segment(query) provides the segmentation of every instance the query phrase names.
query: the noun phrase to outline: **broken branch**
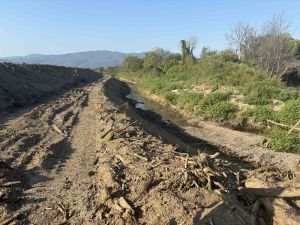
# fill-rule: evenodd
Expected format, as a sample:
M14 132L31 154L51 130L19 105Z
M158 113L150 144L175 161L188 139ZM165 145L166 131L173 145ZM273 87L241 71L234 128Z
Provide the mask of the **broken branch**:
M0 187L10 187L16 185L20 185L21 183L21 181L11 181L13 182L9 182L0 184Z
M280 123L270 120L267 120L268 123L272 123L272 124L285 128L287 128L293 131L290 132L297 130L295 131L298 131L299 133L300 129L295 127L294 128L288 125L287 125Z

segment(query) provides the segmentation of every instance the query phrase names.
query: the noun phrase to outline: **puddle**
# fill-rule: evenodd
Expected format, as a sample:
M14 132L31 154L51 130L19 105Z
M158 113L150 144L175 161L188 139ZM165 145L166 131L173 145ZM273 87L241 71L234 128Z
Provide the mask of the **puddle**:
M164 108L153 103L142 97L138 92L134 86L130 86L131 92L125 97L128 99L133 103L134 103L135 107L136 108L144 111L153 112L161 116L161 123L167 125L172 123L183 127L188 125L184 118L183 118L177 113L172 110L168 110L168 108Z

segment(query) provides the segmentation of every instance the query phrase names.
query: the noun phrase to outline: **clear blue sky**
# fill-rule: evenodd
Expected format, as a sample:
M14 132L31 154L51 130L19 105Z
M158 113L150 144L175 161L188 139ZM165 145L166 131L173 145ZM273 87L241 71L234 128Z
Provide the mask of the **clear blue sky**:
M227 0L114 0L4 0L0 0L0 56L26 55L32 53L57 54L91 50L113 50L127 52L140 52L149 50L155 47L162 47L172 51L178 51L179 40L193 36L199 37L199 49L203 46L209 46L214 49L222 49L226 47L226 41L224 35L229 29L241 20L257 26L274 14L285 13L292 22L295 27L293 36L300 39L300 0Z

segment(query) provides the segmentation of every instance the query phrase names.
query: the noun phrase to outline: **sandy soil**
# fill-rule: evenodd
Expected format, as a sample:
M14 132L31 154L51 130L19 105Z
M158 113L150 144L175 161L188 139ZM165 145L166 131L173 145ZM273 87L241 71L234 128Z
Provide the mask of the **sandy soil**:
M151 224L207 224L211 225L232 224L298 224L297 199L291 198L281 204L287 204L292 215L290 219L280 215L284 219L284 223L278 219L277 211L269 212L266 204L259 204L259 198L255 195L249 195L242 191L246 180L253 177L261 179L274 187L297 179L293 173L279 171L275 167L259 166L225 154L206 142L197 145L199 153L189 155L181 150L194 143L195 139L187 136L180 138L182 134L179 128L172 127L173 133L158 127L155 122L141 114L124 101L123 94L125 87L114 79L105 78L98 82L73 89L51 101L36 107L29 112L1 124L0 141L0 224Z

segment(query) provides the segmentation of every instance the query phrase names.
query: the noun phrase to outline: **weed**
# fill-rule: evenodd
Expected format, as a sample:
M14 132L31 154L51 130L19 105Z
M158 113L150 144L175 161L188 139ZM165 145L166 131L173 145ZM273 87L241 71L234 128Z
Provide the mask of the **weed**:
M274 128L276 129L273 129L270 135L270 137L269 144L272 149L276 151L280 151L289 152L300 153L300 140L297 134L290 134L285 130L278 128Z

